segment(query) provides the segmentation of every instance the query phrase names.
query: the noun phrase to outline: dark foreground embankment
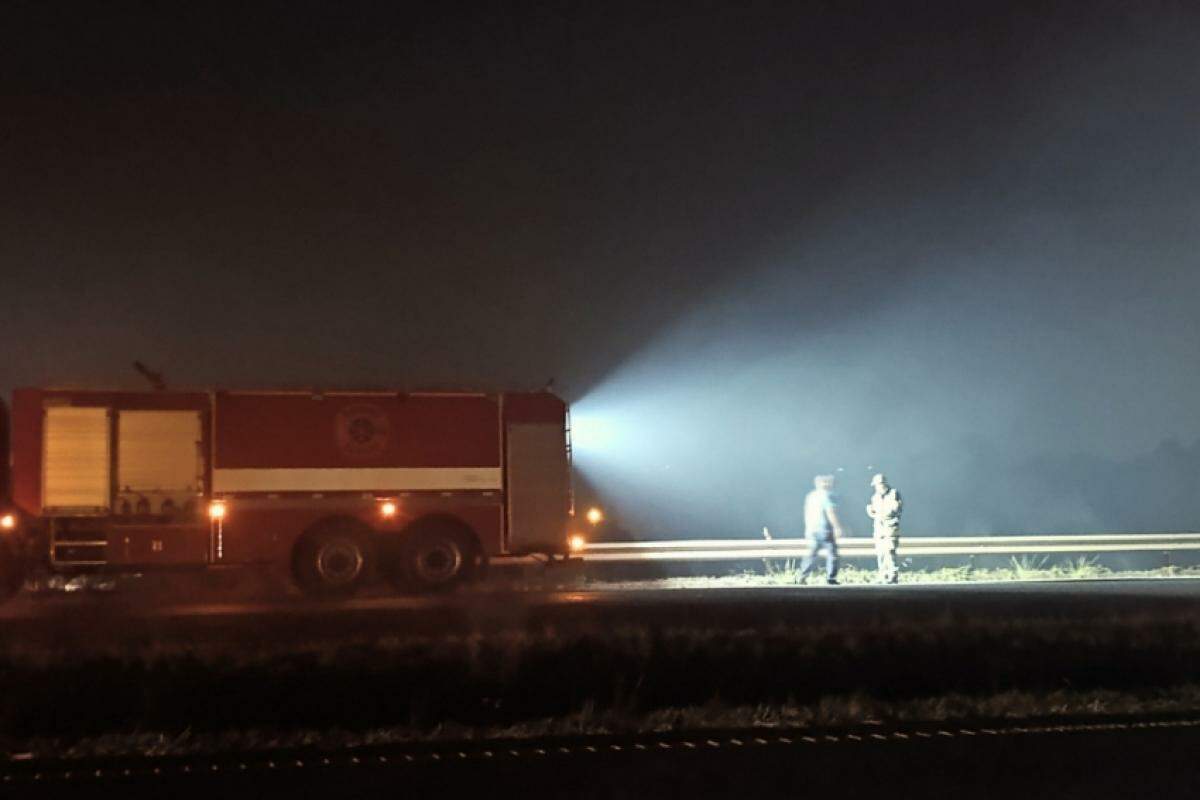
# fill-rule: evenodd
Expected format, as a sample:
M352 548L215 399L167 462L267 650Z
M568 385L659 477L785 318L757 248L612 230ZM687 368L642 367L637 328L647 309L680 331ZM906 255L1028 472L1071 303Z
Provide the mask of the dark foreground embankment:
M82 649L6 640L0 649L0 748L38 737L74 738L111 732L324 729L361 730L399 725L428 730L445 723L492 727L580 712L616 709L632 714L708 703L806 705L832 695L858 695L889 701L945 695L988 695L1015 689L1035 691L1110 689L1126 691L1193 683L1200 677L1200 618L1189 610L1148 616L1131 611L1111 618L964 619L957 617L908 621L887 618L852 626L760 620L756 626L713 626L704 617L613 624L489 631L439 637L387 635L308 643L126 643Z
M1200 762L1193 756L1200 745L1200 720L1146 721L1134 719L1082 724L1051 721L1014 723L1002 720L987 726L868 726L855 729L709 731L701 735L612 736L362 748L346 752L319 753L309 749L144 759L109 758L0 764L0 783L19 798L102 797L141 798L184 797L334 797L338 798L507 796L590 799L666 797L738 798L865 797L885 792L894 797L1004 799L1021 796L1077 800L1114 797L1190 798L1200 777Z

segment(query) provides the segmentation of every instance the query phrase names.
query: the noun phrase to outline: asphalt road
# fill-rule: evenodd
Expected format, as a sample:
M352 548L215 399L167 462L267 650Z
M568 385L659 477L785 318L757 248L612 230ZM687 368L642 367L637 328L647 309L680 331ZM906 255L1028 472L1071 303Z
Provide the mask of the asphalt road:
M21 797L215 797L346 798L495 796L597 798L687 797L771 798L836 797L1011 798L1015 796L1070 798L1192 798L1200 784L1200 719L1022 723L858 728L823 732L754 730L654 737L495 742L367 749L345 752L279 752L176 759L0 765L0 786Z
M1013 618L1067 620L1191 617L1200 612L1200 580L1164 580L1159 579L986 584L814 587L640 591L628 590L465 591L442 597L379 597L322 603L282 596L266 601L222 602L220 592L209 591L196 599L181 601L179 592L166 596L134 587L114 592L37 597L21 596L0 609L0 636L10 640L67 644L75 640L253 639L335 639L353 636L454 634L478 631L565 629L637 624L750 628L817 621L835 625L885 624L894 620L976 621Z

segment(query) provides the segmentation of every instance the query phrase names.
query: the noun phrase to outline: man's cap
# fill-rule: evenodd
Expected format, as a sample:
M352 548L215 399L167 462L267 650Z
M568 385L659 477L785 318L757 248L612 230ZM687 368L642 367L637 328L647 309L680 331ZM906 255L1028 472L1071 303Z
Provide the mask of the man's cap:
M876 473L871 480L871 485L874 486L878 484L885 483L887 482L886 476L882 473Z

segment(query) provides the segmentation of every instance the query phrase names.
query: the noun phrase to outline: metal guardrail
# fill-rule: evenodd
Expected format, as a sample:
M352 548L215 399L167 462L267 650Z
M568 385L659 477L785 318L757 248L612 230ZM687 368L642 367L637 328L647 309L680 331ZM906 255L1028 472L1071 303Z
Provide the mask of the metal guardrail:
M1067 554L1090 554L1124 552L1200 551L1200 532L1080 535L1024 535L937 537L901 536L898 556L1013 555L1062 553ZM586 563L743 560L765 558L796 558L806 555L810 546L804 538L768 539L685 540L587 543L577 556ZM874 543L870 537L845 537L838 540L839 556L847 558L874 558Z

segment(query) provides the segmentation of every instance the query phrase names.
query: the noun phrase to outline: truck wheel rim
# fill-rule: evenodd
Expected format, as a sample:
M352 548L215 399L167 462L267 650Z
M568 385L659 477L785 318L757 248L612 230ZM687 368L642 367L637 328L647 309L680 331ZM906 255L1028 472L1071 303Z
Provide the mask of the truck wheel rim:
M349 541L334 541L326 544L318 550L316 562L317 571L324 583L331 586L341 586L353 582L362 571L364 560L362 550L356 543Z
M418 575L426 583L441 583L452 579L457 576L461 569L463 561L463 555L461 549L453 541L437 541L429 544L421 548L417 555L415 567Z

